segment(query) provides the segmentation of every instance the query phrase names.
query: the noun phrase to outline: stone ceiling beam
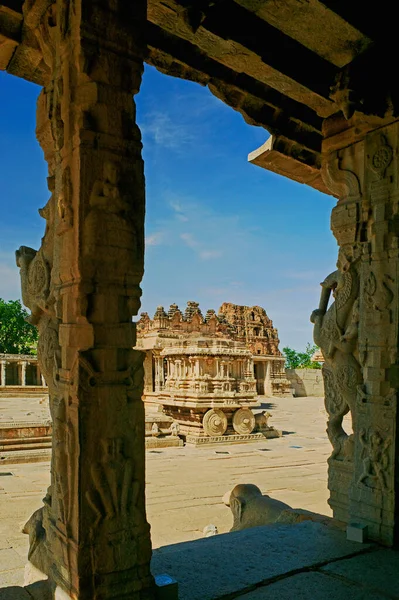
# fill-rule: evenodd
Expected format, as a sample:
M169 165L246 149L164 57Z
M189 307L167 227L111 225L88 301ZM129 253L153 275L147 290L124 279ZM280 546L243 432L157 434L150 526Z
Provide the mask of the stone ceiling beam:
M175 0L165 0L161 3L157 0L148 0L148 20L166 31L195 45L208 56L237 72L243 72L257 80L277 90L284 90L285 95L308 106L321 116L326 117L336 112L336 105L329 99L330 87L334 82L338 69L297 42L233 2L217 4L207 10L198 22L188 9ZM284 52L275 50L284 48Z
M332 194L325 185L321 176L320 166L312 163L311 157L305 155L306 153L301 146L282 136L272 136L259 148L255 150L248 155L248 161L253 164L275 173L289 178L302 184L306 184L323 193Z
M40 85L45 85L49 76L48 68L43 59L43 50L40 46L38 40L40 36L39 30L42 17L48 10L52 4L52 0L35 0L29 3L26 2L21 9L21 2L14 0L8 0L8 6L0 5L0 40L4 26L1 18L2 14L12 13L15 25L14 46L13 51L7 62L6 51L2 49L0 41L0 69L6 69L9 73Z
M307 48L336 66L342 68L373 44L373 40L333 11L337 4L336 0L324 3L314 0L304 3L293 0L286 0L282 2L266 2L262 0L234 0L237 4L246 9ZM350 2L345 2L345 6L353 8L354 4ZM356 8L356 15L364 11Z
M0 70L5 70L8 66L15 51L20 41L22 22L22 15L4 4L0 4Z
M328 9L332 11L343 20L370 38L375 42L380 42L387 43L396 41L396 34L390 39L391 34L395 33L397 29L397 20L387 18L387 9L389 5L385 6L378 6L374 3L361 2L357 1L348 2L347 0L323 0L322 4Z

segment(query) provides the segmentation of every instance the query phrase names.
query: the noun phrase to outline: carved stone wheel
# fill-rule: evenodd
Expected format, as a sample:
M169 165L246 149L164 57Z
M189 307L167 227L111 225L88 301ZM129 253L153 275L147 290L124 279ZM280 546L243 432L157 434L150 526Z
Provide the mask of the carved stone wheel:
M205 414L202 422L205 433L209 436L221 436L226 432L227 428L227 418L223 411L219 409L209 409Z
M252 433L255 427L255 417L251 410L247 408L240 408L234 413L232 421L233 427L237 434L244 435Z

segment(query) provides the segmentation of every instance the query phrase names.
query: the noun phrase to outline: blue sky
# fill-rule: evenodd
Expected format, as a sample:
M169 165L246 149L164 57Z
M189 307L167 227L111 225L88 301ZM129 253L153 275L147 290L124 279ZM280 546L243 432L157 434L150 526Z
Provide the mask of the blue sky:
M328 226L334 199L248 163L246 155L267 140L268 134L264 129L248 126L241 116L197 84L164 76L152 68L146 67L141 92L136 96L138 121L143 135L147 193L146 238L146 270L143 282L142 310L153 314L157 305L168 306L175 301L183 309L188 299L198 301L204 313L209 307L217 310L223 301L263 306L279 331L281 343L301 350L313 338L309 315L318 304L320 283L335 267L337 246ZM46 184L47 169L35 136L35 107L39 87L0 72L0 183L1 197L0 248L0 296L9 299L20 297L19 279L13 252L21 245L39 247L45 224L36 211L49 199Z

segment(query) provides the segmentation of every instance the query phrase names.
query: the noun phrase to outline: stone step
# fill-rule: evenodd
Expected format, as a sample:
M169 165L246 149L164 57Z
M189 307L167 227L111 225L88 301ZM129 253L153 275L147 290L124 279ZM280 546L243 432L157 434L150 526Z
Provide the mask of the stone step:
M0 397L11 398L33 398L40 397L44 398L48 397L48 388L43 386L16 386L8 385L6 386L0 386Z
M39 450L42 448L51 448L51 438L31 438L28 440L18 440L18 443L14 440L7 440L8 443L4 444L3 440L0 441L0 452L6 451L7 452L13 452L19 450Z
M5 440L21 439L39 437L51 437L52 429L52 425L50 421L41 422L21 421L14 422L0 422L0 445Z
M30 447L39 447L40 444L42 448L43 447L51 447L52 436L40 436L38 437L21 438L13 439L0 439L0 450L22 449L27 446Z
M37 449L29 449L29 447L21 450L9 451L5 452L1 451L0 454L0 464L10 464L25 463L47 461L51 460L51 448Z

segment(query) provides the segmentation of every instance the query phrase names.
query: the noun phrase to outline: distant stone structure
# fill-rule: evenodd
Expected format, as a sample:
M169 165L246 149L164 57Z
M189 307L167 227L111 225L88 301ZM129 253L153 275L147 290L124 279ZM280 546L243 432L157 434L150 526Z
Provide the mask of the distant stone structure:
M46 382L40 370L37 357L32 355L6 354L0 354L0 395L15 396L15 395L22 396L26 393L30 396L37 394L42 395L47 391Z
M286 369L286 375L291 384L294 397L310 397L308 396L321 397L324 395L324 383L321 369L300 368L302 369Z
M158 307L152 320L144 311L137 323L137 347L146 351L144 392L145 400L150 400L153 395L164 389L166 362L165 357L161 357L162 350L169 345L171 339L182 339L195 336L201 336L207 338L225 338L241 344L251 353L253 365L253 376L255 380L255 390L258 395L291 396L291 386L285 374L284 366L285 360L278 346L279 342L277 330L263 308L256 306L249 307L226 303L222 304L217 314L212 308L203 315L197 302L189 301L184 313L173 303L167 313L162 305Z
M173 418L186 442L197 445L227 441L248 441L264 437L276 437L280 434L270 425L259 427L251 408L259 406L258 395L268 391L277 395L290 395L290 385L283 372L284 359L278 348L278 335L264 309L257 307L245 307L226 303L222 305L217 316L214 310L208 310L204 317L197 302L189 301L184 313L173 303L167 313L162 306L158 307L153 319L143 312L137 324L137 348L145 351L144 372L144 399L147 408L161 405L164 413Z

